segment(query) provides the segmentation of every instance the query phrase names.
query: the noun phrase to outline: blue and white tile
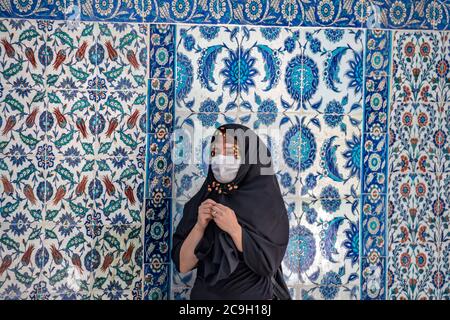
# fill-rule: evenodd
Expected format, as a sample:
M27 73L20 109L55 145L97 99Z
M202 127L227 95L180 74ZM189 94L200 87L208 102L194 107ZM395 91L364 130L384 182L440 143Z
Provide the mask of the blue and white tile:
M387 257L379 257L377 254L368 258L364 257L362 258L361 267L361 285L360 283L361 290L360 294L362 300L384 300L388 299L387 293L386 282L386 271ZM388 286L391 284L387 281Z
M145 264L144 287L144 300L168 300L170 292L168 290L170 281L169 276L170 264L157 264L154 263L150 264Z
M297 300L359 300L360 298L358 285L341 285L341 282L339 273L332 273L328 273L326 278L324 278L323 284L316 286L311 285L307 286L302 285L297 288L298 291L297 296Z
M147 158L145 159L146 163L146 188L145 192L146 198L154 200L156 204L160 200L172 197L172 184L173 186L172 178L173 167L172 154L172 149L173 143L171 134L167 132L162 128L157 133L149 133L147 136Z
M168 133L173 131L173 116L175 103L174 98L175 82L171 80L151 79L149 86L149 96L147 122L147 132L152 133L158 133L158 135L165 135Z
M150 78L167 79L174 79L175 67L175 31L176 27L174 25L166 24L150 24L150 60L149 64ZM142 0L145 1L152 1L150 0Z
M425 29L432 29L439 24L436 15L436 11L434 1L408 0L390 0L381 2L379 1L373 1L362 0L366 2L365 9L367 19L363 27L374 29L380 28L401 29L412 29L416 30Z
M364 32L359 29L317 29L307 28L300 31L302 69L301 76L301 97L303 109L310 111L316 110L322 113L346 114L362 109L363 77L363 48Z
M302 62L297 55L300 43L300 30L291 28L267 27L242 27L242 36L239 73L240 81L239 89L240 93L240 98L239 106L241 111L264 112L275 113L283 111L299 111L301 107L301 89L300 85Z
M338 282L334 285L344 285L348 284L352 286L359 282L359 203L358 199L324 198L322 199L304 199L296 202L295 215L295 221L291 221L290 239L283 263L285 277L290 284L300 283L304 285L311 285L316 286L326 284L328 277L335 277Z
M28 18L32 17L34 19L63 19L65 15L66 10L66 2L60 1L58 0L54 2L50 0L44 0L40 1L36 0L31 0L24 2L16 2L12 0L8 0L3 2L0 8L0 17L15 18Z
M177 287L173 287L170 293L170 300L190 300L190 295L191 287L188 287L181 286Z
M196 26L179 25L177 29L176 40L177 55L176 60L176 110L198 112L222 112L236 109L239 103L240 65L239 43L243 36L240 31L240 27Z
M301 177L302 195L307 195L311 197L322 197L323 190L327 186L333 187L338 193L340 197L358 197L360 190L361 130L359 125L361 114L355 117L342 114L330 114L320 115L312 113L308 113L302 119L302 154Z
M349 1L325 0L304 1L298 0L287 0L291 5L291 19L290 26L308 26L321 27L325 26L336 27L361 27L363 22L366 21L367 7L365 0Z
M301 166L301 139L302 127L300 117L292 113L280 113L259 112L255 113L239 112L238 123L248 126L251 129L258 135L270 150L275 172L280 184L282 195L286 197L291 197L299 195L300 191L298 187L299 183Z
M142 5L142 0L133 0L129 1L123 0L109 0L103 1L95 0L86 2L82 0L73 0L74 4L79 8L79 14L82 20L108 21L127 22L141 22L146 13L146 11Z
M170 250L169 246L170 242L171 227L172 221L170 220L171 216L170 199L164 199L159 203L156 204L152 199L146 199L145 233L144 246L144 262L151 265L155 264L170 263Z

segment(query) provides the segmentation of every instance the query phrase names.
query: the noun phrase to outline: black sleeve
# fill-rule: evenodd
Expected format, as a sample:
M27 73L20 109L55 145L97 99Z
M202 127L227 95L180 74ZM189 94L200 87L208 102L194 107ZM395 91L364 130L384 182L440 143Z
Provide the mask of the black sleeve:
M180 255L181 247L184 241L192 229L196 222L197 217L195 215L191 214L192 210L187 210L187 204L186 204L183 211L183 215L173 235L171 254L172 260L178 272L180 272Z
M244 261L248 266L251 269L256 273L263 276L271 276L276 273L283 259L287 247L288 235L286 241L283 240L282 243L275 243L257 232L245 226L242 226L242 237L243 255Z

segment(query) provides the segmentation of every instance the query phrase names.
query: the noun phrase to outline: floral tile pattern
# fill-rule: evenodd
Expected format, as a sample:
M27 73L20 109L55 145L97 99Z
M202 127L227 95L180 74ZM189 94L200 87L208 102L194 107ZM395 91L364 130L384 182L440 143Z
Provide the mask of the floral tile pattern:
M382 28L399 29L433 29L443 27L443 11L444 7L439 1L403 0L389 0L385 1L371 0L365 0L362 9L364 13L365 21L364 26L376 29Z
M271 150L276 172L291 220L291 239L284 263L285 276L290 285L302 285L309 295L329 299L359 298L359 211L361 142L363 57L363 33L357 30L332 32L328 30L280 28L259 28L241 27L239 31L232 27L182 27L178 32L177 58L183 53L187 58L189 50L209 53L216 50L214 70L209 70L209 65L202 66L203 56L196 59L177 59L175 123L176 134L174 138L174 196L177 200L172 205L174 213L172 223L174 229L183 213L183 204L195 194L206 176L209 137L220 124L234 122L244 124L255 130ZM206 80L213 90L204 96L205 89L194 90L197 81L208 71L213 74L220 70L227 70L232 61L222 55L221 47L227 50L236 43L240 68L233 83L219 75ZM180 275L173 267L173 297L186 298L195 278L195 271ZM236 85L217 98L213 96L222 83ZM325 99L334 96L337 100L324 101L315 92L330 90ZM192 76L188 93L180 99L179 95L186 86L188 75ZM206 31L214 28L211 43L204 46ZM209 110L201 108L206 101L212 106ZM229 40L229 33L234 37L230 44L221 44ZM326 68L334 60L334 69ZM185 96L192 102L184 103ZM349 89L353 95L344 95ZM197 100L202 101L198 110Z
M446 1L396 0L383 1L377 0L312 0L307 2L299 0L237 0L233 1L213 0L134 0L130 1L120 0L93 1L89 2L75 0L67 2L59 1L47 1L29 0L19 3L12 0L5 0L0 7L0 17L16 18L53 19L66 19L74 23L81 21L147 22L167 23L228 24L261 25L279 26L352 27L406 29L435 29L444 30L448 28L450 4Z
M288 208L295 206L289 213L291 223L290 240L283 263L285 276L289 285L314 286L345 286L351 289L356 295L359 291L359 229L358 224L359 212L358 199L350 198L328 198L297 200L293 202L287 201ZM326 299L331 299L335 296L330 294Z
M3 265L0 292L1 296L17 299L143 299L143 262L145 183L147 136L148 79L149 25L81 22L73 25L70 21L1 20L0 30L2 42L0 52L1 59L0 116L0 157L2 240L0 251ZM24 266L15 267L19 259ZM110 271L105 265L112 265Z
M399 31L394 33L393 69L394 75L392 86L392 96L394 100L390 114L389 139L389 180L388 271L389 299L448 299L448 289L445 284L449 268L448 259L448 209L447 198L448 182L447 167L449 150L448 145L448 135L449 119L447 115L448 108L448 34L444 32L409 32Z
M177 28L176 59L176 108L179 110L206 113L215 113L235 110L239 103L241 84L240 77L241 69L243 69L239 44L243 36L239 27L195 26L185 26L181 25ZM247 72L254 72L254 68Z
M126 225L120 224L103 227L101 232L94 240L92 255L94 265L93 282L94 291L102 299L108 298L113 300L120 299L133 299L138 297L142 297L142 271L143 266L142 255L143 251L142 240L143 229L141 224Z
M152 24L149 31L149 79L147 85L147 116L146 137L145 176L144 203L145 209L143 249L143 300L154 300L169 299L172 283L171 279L172 273L170 259L170 247L172 231L172 189L174 176L172 151L173 141L172 133L175 126L174 112L175 108L175 45L176 29L174 25ZM153 3L144 0L143 5L152 8Z
M387 252L386 248L387 228L386 223L387 213L385 196L387 192L388 158L388 142L386 133L388 124L387 120L389 107L389 81L391 64L383 61L389 61L391 49L391 32L380 30L371 30L366 33L365 74L364 95L364 115L361 160L361 189L362 193L360 226L361 230L361 242L360 247L361 255L361 299L385 299L387 289L385 284L386 274L386 260Z
M44 21L22 20L5 20L0 20L0 33L2 37L2 50L0 50L0 71L2 78L0 88L15 88L19 89L40 88L44 88L44 82L43 77L49 58L45 53L46 51L47 34L48 30L47 25Z
M39 223L33 223L22 218L22 221L17 220L11 224L2 220L0 227L0 257L1 261L0 272L0 298L9 300L34 299L37 292L36 290L39 286L39 279L41 271L43 251L41 242L42 236L42 229Z
M34 155L44 157L46 154L45 141L48 139L46 133L49 128L49 117L53 117L46 112L46 106L48 101L44 91L33 89L12 89L3 91L4 97L0 100L1 118L2 120L0 124L1 131L0 144L0 154L21 157Z
M396 32L395 43L393 53L393 86L392 99L394 102L435 103L445 100L449 93L449 87L447 78L448 70L448 62L446 58L448 34L441 32Z
M236 0L123 0L87 1L7 0L0 2L0 224L0 299L82 300L93 299L188 299L196 272L178 274L170 260L170 237L183 213L183 205L197 191L205 176L210 136L219 124L235 122L250 126L265 140L272 154L291 223L291 238L283 266L292 296L296 299L450 299L449 218L450 150L449 1L397 0Z

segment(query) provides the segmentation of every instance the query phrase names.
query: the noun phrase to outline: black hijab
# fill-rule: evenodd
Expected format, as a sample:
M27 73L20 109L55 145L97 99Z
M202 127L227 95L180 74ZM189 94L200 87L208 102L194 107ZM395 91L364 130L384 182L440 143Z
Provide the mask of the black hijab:
M276 176L273 171L269 150L258 136L251 130L243 125L233 124L226 124L217 129L228 134L229 129L234 129L234 135L237 139L238 146L241 151L241 163L236 177L231 183L221 184L215 179L210 164L206 179L199 191L184 206L183 216L174 233L171 255L177 269L179 272L179 254L183 242L197 221L198 208L202 202L209 198L234 210L238 221L242 228L243 259L250 269L259 275L276 277L278 282L282 276L281 263L285 253L289 239L289 223L287 213ZM239 262L238 251L231 237L211 220L206 229L203 237L198 244L194 252L198 259L203 262L202 277L207 284L212 286L220 280L228 277L236 268ZM259 156L254 160L256 154L263 154L269 161L262 163ZM281 285L287 290L284 280ZM216 139L213 135L212 142ZM261 174L261 169L266 170Z

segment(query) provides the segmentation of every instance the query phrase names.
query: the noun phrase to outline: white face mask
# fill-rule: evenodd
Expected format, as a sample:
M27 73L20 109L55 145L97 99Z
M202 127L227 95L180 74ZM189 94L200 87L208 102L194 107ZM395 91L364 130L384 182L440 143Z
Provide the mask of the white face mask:
M211 158L211 166L215 179L221 183L228 183L235 179L237 175L240 165L240 159L236 159L234 156L230 155L227 156L219 154Z

